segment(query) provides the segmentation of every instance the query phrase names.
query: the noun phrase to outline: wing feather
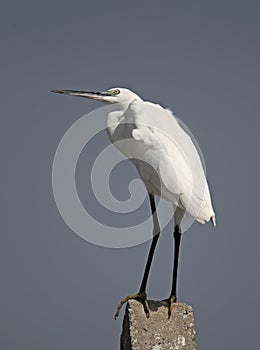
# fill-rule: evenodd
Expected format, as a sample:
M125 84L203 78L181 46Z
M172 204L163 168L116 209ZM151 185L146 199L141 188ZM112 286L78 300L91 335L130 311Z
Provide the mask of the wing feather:
M143 155L144 161L148 162L158 173L161 183L155 180L154 174L150 171L141 168L140 174L148 181L153 182L161 192L162 197L171 201L176 205L180 206L200 222L205 222L215 215L213 210L208 186L201 159L192 139L183 129L170 111L152 103L151 102L131 102L129 113L131 117L130 121L135 124L132 133L134 139L143 145Z

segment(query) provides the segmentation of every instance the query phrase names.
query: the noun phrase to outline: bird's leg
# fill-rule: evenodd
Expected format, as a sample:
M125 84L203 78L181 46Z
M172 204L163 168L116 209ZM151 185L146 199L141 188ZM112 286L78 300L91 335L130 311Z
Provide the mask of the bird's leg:
M178 268L179 252L181 237L181 231L179 225L176 225L174 231L174 256L173 271L172 288L170 296L168 300L169 304L168 314L169 318L170 318L172 311L174 302L175 304L177 300L177 276Z
M121 300L116 310L116 312L114 318L116 319L119 315L121 309L123 305L127 302L132 299L136 300L142 303L143 305L144 311L148 319L149 317L149 308L146 293L144 292L140 293L139 291L137 294L130 295Z
M118 317L120 310L122 307L128 300L133 299L140 301L143 305L144 311L148 319L149 315L149 309L146 292L146 288L149 274L152 262L155 249L159 238L160 232L159 224L156 212L156 208L154 198L150 193L149 195L151 209L153 216L153 238L149 252L143 277L139 291L137 294L127 296L126 298L122 299L117 308L115 315L115 319Z

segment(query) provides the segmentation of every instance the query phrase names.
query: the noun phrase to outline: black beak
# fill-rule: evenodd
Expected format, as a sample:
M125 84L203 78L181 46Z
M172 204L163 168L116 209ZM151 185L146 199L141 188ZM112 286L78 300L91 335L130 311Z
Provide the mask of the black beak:
M95 91L97 92L90 91L86 91L68 90L53 90L50 92L56 93L68 95L73 96L83 97L88 98L94 99L103 100L103 97L110 96L112 95L108 92L103 92Z

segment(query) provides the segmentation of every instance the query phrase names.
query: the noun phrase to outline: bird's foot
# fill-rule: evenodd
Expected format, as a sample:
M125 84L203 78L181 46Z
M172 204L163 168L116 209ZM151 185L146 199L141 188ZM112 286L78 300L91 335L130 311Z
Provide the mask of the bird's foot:
M170 318L172 313L173 308L173 304L177 302L177 300L176 296L170 296L167 301L168 301L168 318Z
M142 303L146 317L149 318L149 309L146 292L144 291L145 292L140 292L136 294L130 295L121 300L121 301L118 306L114 317L116 319L119 315L121 309L123 305L131 299L137 300L138 301Z

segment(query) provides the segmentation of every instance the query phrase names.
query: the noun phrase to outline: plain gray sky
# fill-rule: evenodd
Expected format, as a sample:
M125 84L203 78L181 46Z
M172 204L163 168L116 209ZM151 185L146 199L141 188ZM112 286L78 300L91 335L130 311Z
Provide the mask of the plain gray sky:
M192 305L195 311L198 349L205 350L256 348L259 343L259 177L259 2L234 0L226 1L128 1L24 1L7 1L1 7L1 86L1 221L0 267L1 272L0 325L0 350L119 349L122 316L115 322L113 316L117 304L124 295L138 291L149 243L127 249L105 249L90 244L77 237L64 223L55 205L51 185L51 171L54 154L60 139L69 127L82 115L100 106L97 102L52 95L49 91L56 88L87 89L104 89L115 86L125 86L134 90L144 98L175 109L176 114L187 124L200 144L206 162L218 223L217 229L196 223L183 237L179 279L179 300ZM172 226L168 225L161 236L149 282L148 295L150 299L161 299L169 296L172 259ZM89 207L87 179L84 185L84 175L89 171L86 151L79 162L78 184L82 197ZM115 183L127 173L127 166L115 175ZM108 143L104 134L98 142Z

